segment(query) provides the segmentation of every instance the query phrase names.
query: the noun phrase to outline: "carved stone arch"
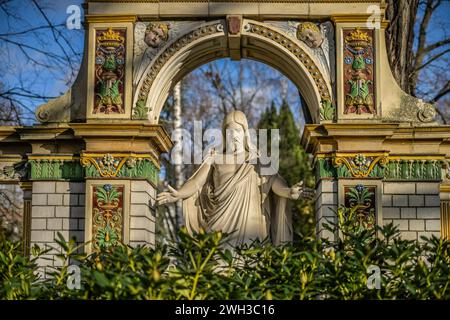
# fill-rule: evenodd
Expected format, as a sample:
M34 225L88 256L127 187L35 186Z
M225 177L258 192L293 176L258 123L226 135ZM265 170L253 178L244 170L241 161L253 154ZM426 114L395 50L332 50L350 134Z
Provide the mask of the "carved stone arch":
M217 20L204 23L192 29L177 39L161 51L146 68L144 75L136 87L136 94L133 102L135 119L143 119L142 115L152 123L158 123L159 117L165 101L172 87L187 74L202 65L211 61L229 56L228 39L225 20ZM320 64L315 61L315 57L311 56L300 41L283 33L274 26L261 22L244 19L240 31L242 57L259 61L267 64L278 70L290 79L298 88L309 109L313 123L334 120L335 111L330 80L326 78Z
M289 36L279 30L274 26L259 22L250 20L244 20L242 36L243 38L243 57L260 61L265 63L280 71L296 85L307 105L313 122L317 123L334 119L334 108L331 116L324 114L323 107L324 104L332 108L333 99L331 85L331 79L324 77L324 71L314 57L305 50L306 45L297 39Z

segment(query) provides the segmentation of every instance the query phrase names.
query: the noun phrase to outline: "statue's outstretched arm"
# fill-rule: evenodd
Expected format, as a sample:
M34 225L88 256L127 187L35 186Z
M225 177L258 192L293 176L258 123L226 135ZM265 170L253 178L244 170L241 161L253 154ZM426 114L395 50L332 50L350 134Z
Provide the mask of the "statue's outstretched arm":
M181 186L179 190L176 190L169 185L167 191L159 193L157 197L157 201L158 205L175 202L179 200L188 198L193 195L196 191L201 189L206 181L211 167L210 161L205 161L193 175Z
M281 176L277 175L276 175L272 184L272 191L279 196L285 198L292 199L290 193L291 190L290 189L285 181Z
M309 200L313 198L315 194L315 190L310 188L304 187L303 185L303 181L300 182L291 187L289 187L285 181L281 176L277 175L274 179L272 186L272 191L279 196L290 199L295 200L299 199L301 197L307 200Z
M183 184L178 191L178 195L180 199L184 199L189 197L202 188L206 181L211 168L211 164L207 162L203 162L202 164L194 174Z

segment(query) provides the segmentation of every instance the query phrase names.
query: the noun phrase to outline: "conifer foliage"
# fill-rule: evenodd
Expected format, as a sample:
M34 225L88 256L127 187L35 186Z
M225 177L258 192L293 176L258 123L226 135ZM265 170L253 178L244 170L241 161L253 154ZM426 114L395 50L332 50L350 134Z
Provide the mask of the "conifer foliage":
M308 156L301 146L300 141L301 138L299 129L295 122L293 114L289 105L284 98L278 112L274 101L273 100L271 106L264 111L258 125L259 129L268 129L270 134L270 129L279 129L280 142L279 145L279 173L286 181L289 187L300 181L304 180L307 187L314 187L314 180L311 168L308 161ZM313 236L315 227L314 220L314 203L298 199L292 207L293 212L294 228L300 236Z

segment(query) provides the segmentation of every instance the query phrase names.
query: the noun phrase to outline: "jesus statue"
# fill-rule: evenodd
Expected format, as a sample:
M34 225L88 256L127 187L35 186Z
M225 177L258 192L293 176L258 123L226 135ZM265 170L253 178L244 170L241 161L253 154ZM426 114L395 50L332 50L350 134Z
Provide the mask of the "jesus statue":
M261 164L257 161L259 156L257 149L251 141L247 119L243 112L235 110L231 112L225 117L222 128L224 140L222 152L211 151L205 158L198 169L186 183L177 190L169 186L168 191L160 193L157 197L157 203L161 205L183 200L183 216L186 227L190 235L203 229L207 232L218 231L229 234L229 245L237 245L243 243L249 243L257 239L262 241L269 240L276 245L292 241L293 236L291 211L287 203L288 199L296 200L301 197L310 200L314 195L314 190L303 186L303 181L289 188L281 176L277 173L266 175L261 174Z

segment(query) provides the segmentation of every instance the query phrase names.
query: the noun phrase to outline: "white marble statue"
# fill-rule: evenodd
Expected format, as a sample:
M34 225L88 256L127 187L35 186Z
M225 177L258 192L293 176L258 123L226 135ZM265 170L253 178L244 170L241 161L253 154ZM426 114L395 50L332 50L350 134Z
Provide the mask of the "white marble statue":
M292 218L287 203L287 199L297 199L301 197L311 199L314 195L314 190L304 187L302 181L289 188L281 176L277 174L266 176L262 175L258 161L251 161L258 157L258 151L251 141L246 117L242 111L233 111L226 116L223 125L225 144L224 152L210 152L193 176L177 191L169 186L169 191L160 193L156 198L159 205L183 200L183 214L186 226L190 233L197 232L202 228L207 231L220 231L230 234L229 244L234 245L258 239L263 240L269 239L275 244L292 241Z

